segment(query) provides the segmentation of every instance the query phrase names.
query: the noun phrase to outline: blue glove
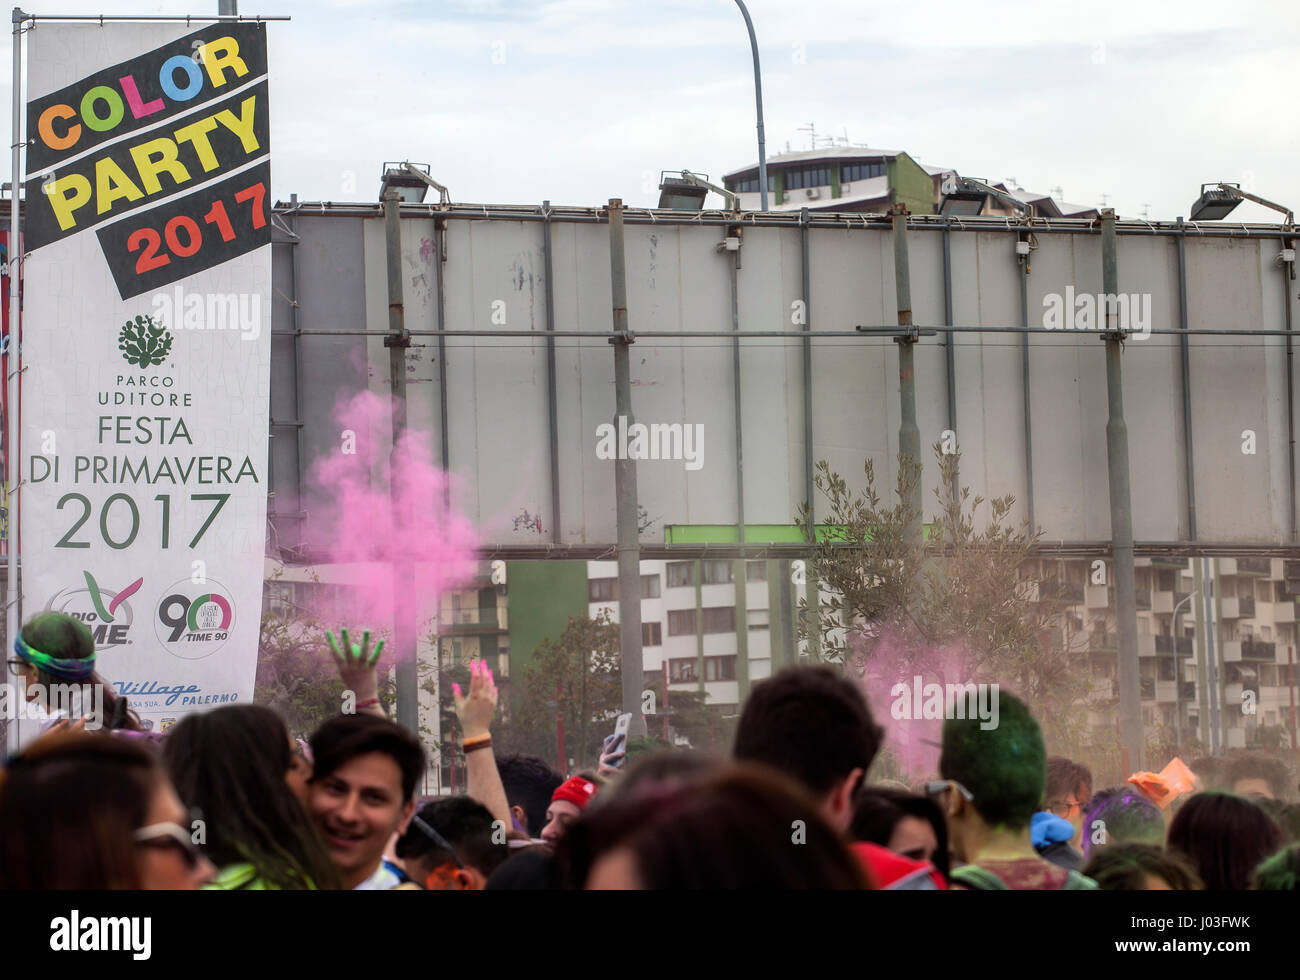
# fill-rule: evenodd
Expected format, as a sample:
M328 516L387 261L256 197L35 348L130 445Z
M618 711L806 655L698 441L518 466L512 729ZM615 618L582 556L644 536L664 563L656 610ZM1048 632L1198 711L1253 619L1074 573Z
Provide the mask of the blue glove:
M1070 841L1074 835L1074 827L1070 822L1047 811L1035 812L1031 820L1031 842L1036 850L1041 850L1055 843L1066 842Z

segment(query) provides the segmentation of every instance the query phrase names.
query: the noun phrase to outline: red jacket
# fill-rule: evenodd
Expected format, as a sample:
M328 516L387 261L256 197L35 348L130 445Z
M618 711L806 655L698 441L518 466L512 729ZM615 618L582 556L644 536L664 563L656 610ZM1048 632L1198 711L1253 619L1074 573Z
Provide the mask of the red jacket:
M946 890L948 886L939 871L929 862L917 861L898 854L876 844L864 842L853 842L851 847L876 889L905 890Z

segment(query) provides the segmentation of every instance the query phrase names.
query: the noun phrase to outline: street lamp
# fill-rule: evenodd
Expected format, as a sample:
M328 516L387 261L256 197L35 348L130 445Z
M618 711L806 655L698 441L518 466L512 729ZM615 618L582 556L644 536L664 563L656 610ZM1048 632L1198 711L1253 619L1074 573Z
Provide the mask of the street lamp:
M702 210L704 202L710 189L727 200L728 210L739 211L738 195L710 182L707 175L699 175L683 169L679 176L667 171L661 172L659 208L678 210Z
M1175 605L1172 613L1173 631L1173 652L1175 667L1175 700L1176 710L1175 715L1176 747L1181 752L1181 690L1182 676L1179 667L1179 657L1177 640L1181 635L1178 625L1179 609L1198 595L1199 591L1192 591Z
M940 208L941 214L961 217L976 216L982 213L986 200L990 197L1023 216L1033 216L1034 207L978 178L965 177L959 178L955 175L945 181L942 188L944 193Z
M767 212L769 204L767 172L765 153L765 141L759 55L755 32L751 18L743 0L736 0L746 24L750 40L754 68L759 160L759 176L761 199L761 209Z
M421 203L430 187L440 192L440 205L446 205L450 203L449 193L446 187L431 178L429 164L414 164L403 162L384 162L381 180L380 201L391 191L395 192L402 203Z
M1190 221L1211 220L1220 220L1232 211L1245 199L1282 213L1285 217L1284 225L1289 227L1295 224L1293 212L1284 206L1244 191L1236 183L1221 182L1201 185L1201 194L1191 207L1190 214Z

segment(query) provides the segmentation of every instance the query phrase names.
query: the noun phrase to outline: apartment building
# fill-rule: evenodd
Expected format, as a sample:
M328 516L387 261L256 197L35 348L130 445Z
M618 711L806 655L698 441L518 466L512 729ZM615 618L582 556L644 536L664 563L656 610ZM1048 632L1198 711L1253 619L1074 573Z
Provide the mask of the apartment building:
M1206 672L1207 707L1213 702L1206 727L1217 718L1222 748L1241 748L1260 744L1260 728L1294 729L1293 700L1300 706L1300 691L1295 687L1296 596L1300 594L1300 563L1270 557L1213 558L1208 571L1209 615L1201 605ZM1140 691L1144 729L1159 729L1175 744L1201 737L1201 706L1197 636L1197 607L1202 601L1191 559L1138 558L1135 573ZM1093 678L1093 725L1100 729L1116 725L1118 650L1113 584L1098 582L1091 560L1038 559L1021 569L1034 598L1064 603L1057 620L1044 635L1044 644L1078 654Z
M745 561L744 593L746 608L743 622L737 622L735 562L729 559L641 562L642 667L648 678L666 679L670 699L673 690L692 690L706 693L708 706L724 716L737 714L742 697L738 661L743 647L751 683L769 676L772 670L771 611L777 603L771 583L778 563L761 560ZM607 608L613 620L618 621L618 562L589 561L589 614L594 617Z

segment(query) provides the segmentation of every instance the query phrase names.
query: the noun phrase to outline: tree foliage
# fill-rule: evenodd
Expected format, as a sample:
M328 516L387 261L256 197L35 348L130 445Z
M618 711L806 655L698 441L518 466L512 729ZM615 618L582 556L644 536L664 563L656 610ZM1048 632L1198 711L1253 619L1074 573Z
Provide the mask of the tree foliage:
M279 713L295 736L306 737L322 723L340 712L343 705L344 688L327 646L325 631L338 626L328 626L319 619L316 611L306 606L290 604L284 614L265 611L260 622L258 658L253 701L270 706ZM394 685L388 672L380 671L378 693L385 710L391 713L395 696Z
M956 483L960 453L945 453L935 444L941 478L934 492L936 513L919 534L920 515L909 504L921 467L901 458L892 503L882 499L870 459L864 465L865 487L856 493L824 460L817 465L814 484L826 502L811 556L809 582L818 580L823 594L819 610L800 599L798 626L801 641L817 640L823 660L841 664L860 678L875 666L885 648L894 667L958 675L933 677L939 683L995 682L1030 702L1054 746L1081 746L1086 734L1087 670L1070 653L1046 642L1047 631L1062 608L1057 584L1025 577L1024 569L1040 536L1024 522L1016 527L1011 517L1016 498L1009 495L987 500ZM807 505L800 507L799 524L807 537L812 530Z
M537 755L546 759L555 759L557 743L557 721L563 720L566 754L576 762L577 768L595 768L604 736L613 732L613 720L622 708L619 627L606 608L594 619L587 616L571 617L558 640L545 639L513 682L508 722L501 740L506 750Z

